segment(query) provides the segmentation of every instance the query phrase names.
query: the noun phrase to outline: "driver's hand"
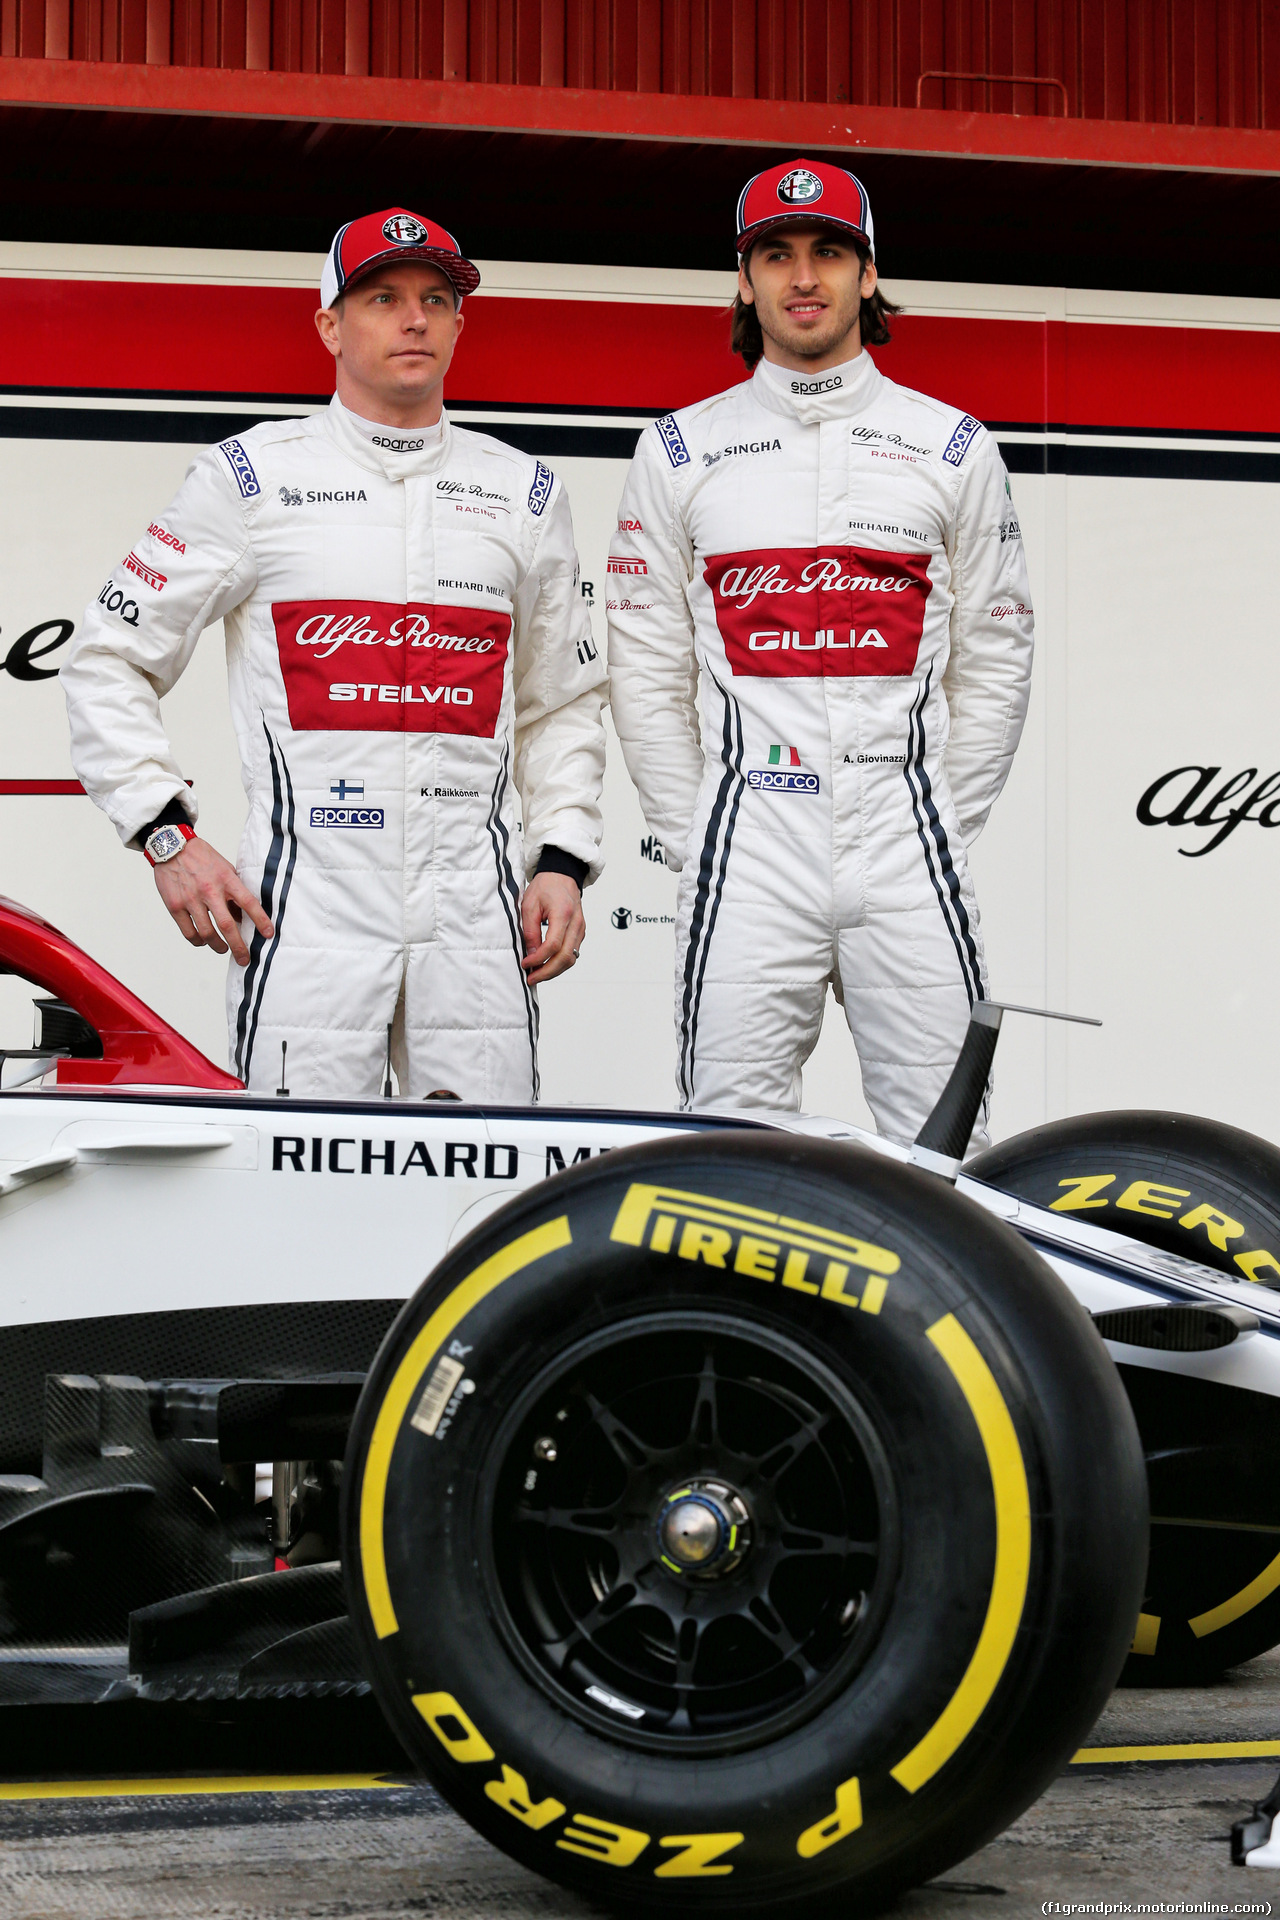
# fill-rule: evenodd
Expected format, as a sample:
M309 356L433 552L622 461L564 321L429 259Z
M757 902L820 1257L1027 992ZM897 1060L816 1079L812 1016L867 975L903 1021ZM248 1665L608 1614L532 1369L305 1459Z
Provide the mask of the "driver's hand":
M240 929L242 912L266 938L275 932L257 896L242 882L234 867L209 844L197 836L186 842L181 853L153 868L156 888L184 938L194 946L207 946L220 955L230 950L238 965L247 966L250 953Z
M524 893L521 908L522 928L526 954L522 962L529 983L535 985L557 977L576 963L585 932L580 889L573 879L564 874L548 873L535 876Z

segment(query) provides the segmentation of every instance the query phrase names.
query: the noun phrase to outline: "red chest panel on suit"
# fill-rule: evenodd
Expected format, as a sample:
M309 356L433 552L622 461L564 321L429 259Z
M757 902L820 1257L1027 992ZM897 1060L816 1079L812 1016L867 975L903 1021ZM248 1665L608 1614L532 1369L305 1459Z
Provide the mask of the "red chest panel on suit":
M914 672L930 588L927 553L887 553L849 546L811 549L766 549L712 556L704 564L704 578L712 591L718 628L735 677L907 676Z
M413 732L494 737L500 710L511 624L508 613L471 607L328 600L273 603L272 612L291 725L296 730Z

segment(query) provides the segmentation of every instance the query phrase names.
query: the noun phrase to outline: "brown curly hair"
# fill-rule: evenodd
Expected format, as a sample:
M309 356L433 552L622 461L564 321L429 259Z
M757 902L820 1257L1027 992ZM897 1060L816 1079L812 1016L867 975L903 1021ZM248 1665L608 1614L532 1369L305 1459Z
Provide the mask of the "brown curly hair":
M748 371L752 371L764 355L763 335L754 303L745 303L739 293L735 295L731 315L731 350L742 357ZM902 311L901 307L887 299L877 285L875 292L860 303L859 323L863 346L880 346L888 343L891 337L888 320ZM861 242L853 241L863 271L870 262L870 252ZM749 280L751 247L743 257L743 268Z

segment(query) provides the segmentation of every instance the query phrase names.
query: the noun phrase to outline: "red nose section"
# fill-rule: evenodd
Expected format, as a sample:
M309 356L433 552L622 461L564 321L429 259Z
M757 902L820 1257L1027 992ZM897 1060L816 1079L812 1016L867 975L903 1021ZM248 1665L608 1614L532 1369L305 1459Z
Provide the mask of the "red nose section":
M103 1050L102 1059L60 1058L57 1067L57 1085L63 1087L146 1084L191 1087L220 1092L242 1091L244 1084L208 1059L62 933L31 911L0 895L0 968L25 978L73 1007L99 1035Z

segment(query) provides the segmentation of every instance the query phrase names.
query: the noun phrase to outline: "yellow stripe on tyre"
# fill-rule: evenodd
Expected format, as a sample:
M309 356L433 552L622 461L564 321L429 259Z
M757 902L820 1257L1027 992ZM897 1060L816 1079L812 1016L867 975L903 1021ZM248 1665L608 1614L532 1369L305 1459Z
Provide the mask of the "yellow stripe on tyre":
M927 1336L950 1370L966 1400L982 1440L991 1477L996 1526L996 1552L991 1591L982 1631L961 1682L939 1718L910 1752L891 1770L893 1778L911 1794L927 1783L955 1753L981 1717L1004 1673L1021 1621L1029 1577L1031 1538L1029 1492L1024 1463L1012 1418L995 1379L977 1347L953 1315L949 1314L927 1329Z
M446 1298L415 1337L396 1370L379 1409L365 1461L360 1510L360 1554L365 1593L372 1624L379 1640L398 1632L398 1624L387 1580L384 1535L385 1498L392 1454L404 1417L422 1380L446 1339L480 1301L511 1277L542 1258L571 1244L572 1237L567 1214L519 1236L472 1271Z
M1217 1606L1190 1619L1188 1625L1196 1638L1202 1638L1225 1627L1252 1610L1270 1596L1280 1585L1280 1555L1276 1555L1251 1582Z

